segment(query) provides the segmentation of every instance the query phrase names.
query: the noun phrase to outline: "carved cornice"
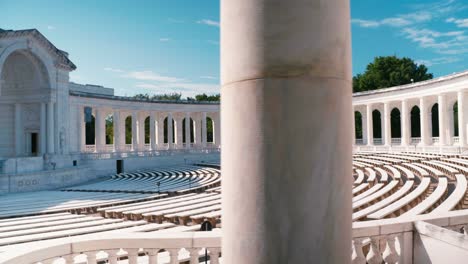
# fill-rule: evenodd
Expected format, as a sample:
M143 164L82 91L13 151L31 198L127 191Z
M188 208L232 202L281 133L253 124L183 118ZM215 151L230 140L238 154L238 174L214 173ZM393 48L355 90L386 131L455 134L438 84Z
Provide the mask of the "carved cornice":
M57 48L44 36L36 29L29 29L25 30L0 30L0 38L9 38L28 37L35 40L35 41L49 53L56 58L55 63L55 67L68 71L72 71L76 69L76 65L67 58L67 53ZM32 43L28 38L28 47L31 48Z

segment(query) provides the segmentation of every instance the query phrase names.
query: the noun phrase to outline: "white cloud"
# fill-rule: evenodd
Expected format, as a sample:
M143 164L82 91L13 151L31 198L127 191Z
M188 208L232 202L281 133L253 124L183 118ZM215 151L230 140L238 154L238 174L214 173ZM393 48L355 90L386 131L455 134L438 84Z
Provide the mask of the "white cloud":
M169 82L179 82L184 80L175 77L165 76L157 74L152 71L148 70L144 71L132 71L122 76L124 77L139 80L148 81Z
M125 72L123 70L109 67L105 67L104 70L107 71L119 73Z
M178 82L174 83L161 83L157 84L151 83L139 83L134 86L137 88L150 90L153 93L169 93L176 92L181 93L185 96L194 96L198 94L203 93L212 94L219 93L220 89L220 85L218 84L193 83L188 82Z
M436 58L427 60L421 59L423 60L416 60L415 63L420 65L423 64L427 66L430 66L442 64L448 64L456 62L461 61L461 58L453 57L438 57L440 58Z
M355 24L361 27L366 28L374 28L382 26L401 27L424 22L431 20L434 16L430 12L424 11L420 11L416 12L397 15L397 16L385 18L378 20L353 19L350 21Z
M468 45L468 37L464 35L464 31L455 31L441 32L428 29L410 28L405 28L401 31L405 37L413 42L418 43L420 47L434 49L435 52L442 54L461 54L467 52L466 45Z
M366 28L375 28L380 26L380 22L373 20L354 19L353 20L352 18L351 22L358 25L358 26Z
M220 23L217 21L212 20L208 19L203 19L198 21L197 22L197 23L211 26L220 27Z
M212 76L200 76L200 78L205 79L218 79L216 77Z
M457 27L462 28L468 28L468 18L462 19L456 19L452 17L447 19L446 18L446 22L450 23L454 23Z
M413 22L407 19L400 17L390 17L392 18L388 18L381 20L380 24L395 27L400 27L409 25L413 23Z
M167 42L171 40L170 38L160 38L160 40L159 38L160 42Z
M48 25L47 28L49 30L55 30L55 27L51 25Z

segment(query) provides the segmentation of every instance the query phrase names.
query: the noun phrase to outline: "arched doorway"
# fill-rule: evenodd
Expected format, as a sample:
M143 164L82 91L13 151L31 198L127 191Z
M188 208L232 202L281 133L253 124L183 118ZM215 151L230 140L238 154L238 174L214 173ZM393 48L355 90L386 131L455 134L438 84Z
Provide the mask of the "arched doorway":
M390 114L390 115L391 137L394 142L400 141L401 144L401 114L399 109L394 107Z
M42 60L31 51L27 50L16 50L7 56L0 68L0 80L2 80L2 88L0 96L4 96L10 99L6 102L0 102L0 122L2 125L2 134L0 138L0 157L29 156L41 155L46 152L46 136L47 130L41 121L46 119L46 108L45 104L47 99L39 98L38 95L41 89L50 89L51 85L47 68ZM50 142L53 143L52 136Z
M125 120L125 144L128 145L132 144L132 138L133 134L132 127L132 117L130 114Z
M192 118L190 118L189 122L190 126L189 131L189 142L187 142L186 127L186 119L185 117L182 121L182 142L185 143L194 143L194 122Z
M105 140L106 145L110 145L114 144L114 121L113 115L107 115L105 121Z
M382 132L381 115L380 111L376 109L372 113L373 131L374 140L374 144L382 144Z
M150 144L151 139L150 130L150 118L149 116L144 119L144 144Z
M436 103L432 106L431 111L431 122L432 126L431 133L433 140L437 140L440 135L439 126L439 108L438 103Z
M359 111L355 111L354 113L355 131L355 140L356 144L363 144L363 140L362 121L362 115Z
M167 144L168 142L169 144L168 129L169 131L168 122L168 118L166 117L163 122L164 123L164 127L163 131L164 137L163 142ZM174 145L175 141L175 122L173 118L172 120L172 142Z
M411 116L411 141L413 143L418 143L420 142L421 132L420 113L420 110L418 106L414 106L411 110L410 114Z

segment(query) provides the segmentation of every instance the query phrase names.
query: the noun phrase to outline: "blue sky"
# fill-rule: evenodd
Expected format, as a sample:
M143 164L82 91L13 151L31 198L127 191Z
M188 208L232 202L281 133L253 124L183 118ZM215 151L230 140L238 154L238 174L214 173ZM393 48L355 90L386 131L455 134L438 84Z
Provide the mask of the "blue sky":
M146 1L102 0L59 1L47 0L38 1L10 0L0 0L1 17L0 28L9 29L37 28L57 47L70 53L70 58L79 68L71 74L71 80L80 83L92 83L114 88L117 95L131 95L142 92L155 94L170 92L182 92L185 97L204 92L210 94L219 93L219 0L150 0ZM468 69L465 61L468 57L468 4L465 0L415 1L393 0L351 0L352 19L353 74L365 71L365 66L376 56L390 55L405 56L427 65L435 77Z

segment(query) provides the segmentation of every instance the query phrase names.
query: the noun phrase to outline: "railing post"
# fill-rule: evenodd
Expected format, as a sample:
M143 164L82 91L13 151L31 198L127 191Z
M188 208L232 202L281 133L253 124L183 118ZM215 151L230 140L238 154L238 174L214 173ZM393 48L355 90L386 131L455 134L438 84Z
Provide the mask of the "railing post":
M385 262L386 263L391 264L395 264L399 261L399 257L396 251L395 246L395 235L390 235L386 237L386 247L384 252L383 253L383 258Z
M125 249L128 255L128 263L131 264L138 264L138 249L137 249L131 248L133 249Z
M219 264L219 258L220 248L208 248L209 252L210 262L210 264Z
M366 264L366 258L363 252L363 239L361 238L356 238L354 239L353 240L352 259L352 264Z
M117 253L120 251L117 249L113 250L106 250L106 251L108 254L108 263L111 264L117 264L118 262L118 258Z
M170 264L178 264L179 262L178 257L179 253L178 255L180 249L167 249L168 253L169 251L170 259Z
M367 262L370 264L381 264L383 260L379 249L379 237L372 237L371 240L370 250L369 251L366 258L367 258Z
M158 260L157 257L158 259L158 254L160 249L149 249L148 251L147 249L148 259L148 263L151 264L157 264Z
M188 250L190 254L190 264L198 264L199 262L199 252L200 248L189 248Z
M91 252L86 252L87 260L87 264L97 264L96 253L98 252L94 251L89 251Z
M400 246L400 259L399 263L405 264L412 263L413 261L413 232L411 231L409 232L405 232L400 236L398 238Z

